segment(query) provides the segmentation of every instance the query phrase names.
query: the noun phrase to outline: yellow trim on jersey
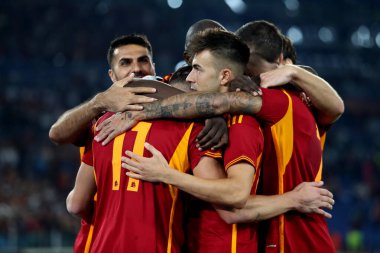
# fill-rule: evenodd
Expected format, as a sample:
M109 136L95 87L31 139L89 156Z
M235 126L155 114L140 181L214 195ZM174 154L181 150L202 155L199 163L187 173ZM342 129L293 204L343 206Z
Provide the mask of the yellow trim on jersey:
M243 160L248 162L252 164L255 168L256 166L255 162L249 157L247 156L240 156L231 161L225 166L225 170L228 170L229 167L239 162L239 161L243 161Z
M173 154L169 163L169 166L178 170L178 171L185 172L190 168L189 160L188 155L188 151L187 153L190 137L190 135L194 125L192 122L186 131ZM173 221L174 221L175 207L178 195L178 189L172 185L168 185L170 193L173 199L170 216L169 226L169 230L167 248L167 253L170 253L172 248L172 233L173 233L172 229Z
M82 160L84 152L85 152L85 148L86 147L83 146L79 147L80 159L81 160Z
M94 231L94 227L93 223L90 227L88 235L86 242L84 253L88 253L90 251L91 241L92 243L93 229Z
M282 214L279 218L279 224L280 222L279 227L280 231L279 232L279 247L280 253L284 253L284 235L285 237L284 232L284 214Z
M273 138L275 148L276 152L278 169L278 178L279 194L283 194L284 190L283 180L283 176L285 173L287 165L291 158L293 151L293 143L294 139L293 126L293 107L292 100L289 94L284 90L282 90L287 97L289 102L288 109L283 118L271 127L271 131ZM284 215L279 216L279 238L280 236L279 245L280 253L284 253Z
M321 143L321 150L323 151L324 146L326 137L326 131L321 137L320 135L318 127L318 125L316 125L316 135L319 140ZM318 172L314 180L317 181L321 181L322 177L323 160L323 158L321 158L321 160Z
M323 165L322 167L323 163L323 161L321 158L321 160L318 172L314 180L315 181L321 181L322 177L322 169Z
M231 247L231 253L236 253L237 251L237 224L232 224L232 230Z
M324 150L324 148L326 137L326 132L324 133L323 134L320 139L321 141L322 150Z
M221 153L215 152L206 151L204 154L210 157L215 158L222 158L222 154Z
M112 186L112 190L119 190L120 186L121 163L122 150L125 134L126 133L123 133L115 138L114 140L113 147L112 160L112 164L113 174L112 172L113 177Z

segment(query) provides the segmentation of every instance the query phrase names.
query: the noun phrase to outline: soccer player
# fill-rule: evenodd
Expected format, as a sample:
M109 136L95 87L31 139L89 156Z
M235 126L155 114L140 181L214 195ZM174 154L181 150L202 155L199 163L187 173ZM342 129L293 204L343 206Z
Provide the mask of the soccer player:
M163 101L153 103L145 106L143 112L133 114L131 125L135 124L140 119L146 119L158 117L192 117L208 116L227 112L255 114L265 124L264 130L266 147L264 151L264 174L267 166L269 171L276 172L278 180L278 187L267 192L274 194L287 192L295 187L297 183L308 181L317 181L321 179L322 171L322 147L319 137L319 129L311 110L302 101L297 91L280 89L263 89L263 97L253 97L244 93L223 93L186 94L186 96L176 96ZM296 245L308 252L310 251L309 244L315 252L330 252L334 251L325 221L320 215L302 215L295 213L291 213L272 220L271 233L269 238L273 237L272 243L267 244L266 250L289 252ZM319 79L320 87L310 86L309 95L318 111L316 118L320 125L332 124L343 112L343 103L335 91L327 84ZM251 52L250 62L248 68L251 74L262 77L261 71L276 71L281 55L281 47L275 58L271 62L254 51L255 41L247 40ZM269 29L269 33L265 33L261 36L273 36L283 42L275 29ZM303 229L302 240L290 240L299 229ZM306 81L317 78L305 72L301 72ZM286 217L293 218L297 221L293 225ZM241 32L250 27L251 23L242 28ZM287 235L286 230L290 230L289 237ZM296 85L298 80L292 80ZM155 110L159 105L160 111ZM262 43L264 49L267 44ZM330 101L323 102L323 98ZM267 183L269 188L273 184ZM257 71L256 67L262 70ZM319 92L319 96L315 95Z
M340 99L336 99L337 95L331 92L332 88L326 85L314 86L315 82L303 82L309 84L300 87L309 95L313 105L320 108L333 101L337 103L333 106L329 105L322 110L318 110L314 118L311 108L307 107L300 98L300 92L290 87L283 89L263 89L262 106L256 116L264 121L265 151L263 177L262 185L264 194L282 194L294 188L299 182L318 181L322 178L322 145L320 137L326 130L343 112L343 103ZM325 219L319 215L311 214L305 215L293 212L289 212L267 221L267 227L265 247L265 252L335 252ZM281 58L281 50L267 49L268 41L272 45L278 46L282 40L280 32L274 25L264 21L255 21L242 26L236 33L251 49L251 60L248 66L248 70L251 75L259 75L264 84L270 73L261 74L254 65L262 61L269 65L276 64ZM286 65L289 79L283 82L299 84L297 77L302 76L304 80L311 80L308 78L316 78L311 73L294 65ZM311 96L310 89L320 89L322 96ZM329 101L329 96L335 98Z
M191 87L191 86L190 82L186 81L186 79L189 73L191 72L192 68L191 66L185 66L178 69L173 73L168 81L168 82L171 86L181 90L185 92L189 92L194 91Z
M152 88L133 87L135 88L122 87L127 83L132 81L133 77L142 77L148 75L155 75L155 70L152 58L152 48L147 38L143 35L137 35L133 34L119 37L112 41L108 50L107 59L110 66L108 73L111 79L114 83L109 89L96 95L90 100L64 113L50 129L49 136L52 141L59 144L70 143L84 145L87 139L86 135L91 126L91 121L106 111L122 111L126 109L135 110L141 109L141 106L136 104L152 101L154 99L137 94L147 94L154 93L156 90Z
M190 26L186 34L185 40L184 53L184 58L187 64L191 66L192 62L192 55L188 53L188 48L193 37L196 34L207 29L220 29L226 31L228 30L223 26L223 25L218 22L214 20L208 19L203 19L196 22Z
M251 198L256 204L256 216L254 220L259 220L263 217L269 218L292 209L301 209L299 203L293 200L299 198L299 192L294 191L282 196L260 197L257 203L255 194L260 171L259 165L263 148L263 140L261 130L257 122L252 116L244 115L231 115L229 119L229 126L230 142L224 153L224 162L227 178L223 179L207 174L199 174L195 171L193 176L178 172L170 168L163 156L151 144L146 146L153 154L153 158L145 158L129 152L125 153L132 158L122 157L123 167L133 171L126 174L132 177L152 181L158 181L173 185L203 200L217 204L226 204L221 201L227 193L222 186L229 184L229 188L234 187L230 198L239 199L246 180L254 183L250 185ZM228 90L228 84L234 77L242 74L246 65L249 55L249 51L239 39L229 32L218 30L208 30L194 36L188 48L188 52L193 55L192 70L187 78L198 91L219 91L224 92ZM228 225L220 218L210 204L199 202L190 211L188 243L190 252L257 252L257 229L255 223L247 224L238 224ZM223 218L230 220L232 216L221 207L217 206L218 210ZM330 193L322 190L327 199ZM232 184L231 180L239 183ZM252 181L251 174L255 174Z
M85 176L86 182L82 182L80 189L74 193L68 201L68 208L70 212L80 215L86 212L95 191L97 192L96 211L94 219L93 235L90 252L179 252L183 242L182 217L182 199L179 191L173 187L165 184L154 184L134 179L127 176L121 171L121 155L128 149L141 155L148 156L144 148L144 142L150 142L160 150L173 167L185 172L191 168L195 170L200 166L211 168L219 165L216 160L203 156L220 157L219 153L200 151L195 147L195 139L202 127L199 123L179 122L164 120L158 120L149 122L142 122L130 131L119 136L111 143L105 146L93 141L92 153L86 153L78 173L93 173L91 179L90 175ZM100 122L113 114L107 113L97 121Z

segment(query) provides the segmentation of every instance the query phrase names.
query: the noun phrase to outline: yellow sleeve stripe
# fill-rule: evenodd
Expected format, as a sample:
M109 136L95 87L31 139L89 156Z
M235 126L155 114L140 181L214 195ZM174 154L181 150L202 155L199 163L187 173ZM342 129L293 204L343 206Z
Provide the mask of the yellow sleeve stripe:
M241 161L246 161L250 163L255 167L256 167L255 162L250 158L246 156L238 156L240 157L236 158L228 163L225 167L225 170L228 170L228 168L237 163Z
M206 155L213 158L222 158L222 154L220 153L216 153L208 151L206 151L205 154Z

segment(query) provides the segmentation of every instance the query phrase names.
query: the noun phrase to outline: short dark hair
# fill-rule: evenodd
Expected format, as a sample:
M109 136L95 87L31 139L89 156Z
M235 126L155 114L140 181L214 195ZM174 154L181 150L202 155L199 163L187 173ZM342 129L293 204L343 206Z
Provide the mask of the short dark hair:
M284 35L283 38L283 57L284 59L288 59L292 60L292 63L295 64L296 64L297 58L296 52L292 42L288 37Z
M178 69L174 72L170 78L169 82L167 83L172 84L178 82L186 82L186 79L190 72L191 72L192 68L192 66L187 65Z
M192 38L188 47L188 51L190 55L194 55L204 50L208 50L219 59L224 59L230 62L235 63L241 66L243 70L247 64L249 59L249 49L246 44L241 41L236 35L230 32L223 30L213 28L215 29L207 29L196 34Z
M227 30L227 29L217 21L209 19L203 19L196 22L192 25L189 28L186 34L184 49L184 58L187 63L190 64L191 59L193 55L190 55L188 51L188 47L193 36L199 32L212 28L217 28L228 31Z
M130 35L125 35L115 38L110 44L107 54L107 60L110 67L112 62L113 56L115 49L116 49L122 46L134 44L132 45L138 45L143 47L147 49L151 57L153 56L152 46L151 45L146 35L140 34L128 34Z
M251 53L255 53L261 56L267 61L272 63L276 61L280 56L283 50L283 36L279 28L273 24L267 21L262 20L258 21L250 22L244 25L235 32L238 37L250 47Z

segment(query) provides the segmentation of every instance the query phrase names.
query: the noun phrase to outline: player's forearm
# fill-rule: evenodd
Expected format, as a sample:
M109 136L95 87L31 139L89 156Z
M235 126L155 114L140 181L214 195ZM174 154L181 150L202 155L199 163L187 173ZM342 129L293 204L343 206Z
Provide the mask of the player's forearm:
M92 99L64 113L51 128L49 132L49 138L54 142L58 144L75 143L80 140L81 134L86 133L90 124L92 120L102 112L104 108L99 101L98 96L97 96Z
M209 117L226 113L255 114L261 109L261 97L254 97L247 93L243 92L230 92L226 93L212 92L194 92L190 93L173 96L166 99L147 104L144 104L144 110L138 113L139 120L149 120L159 118L175 118L188 119L202 117Z
M245 204L249 196L249 191L244 190L244 185L237 183L235 183L231 180L227 178L213 179L206 179L198 177L172 169L160 180L163 182L174 186L198 198L207 202L238 208L242 208Z
M343 101L333 87L327 82L323 79L313 74L306 70L294 65L291 65L292 69L292 82L303 90L307 95L310 99L313 105L317 110L317 121L322 125L330 125L335 121L343 114L344 110L344 105Z
M238 209L234 209L230 211L224 209L216 208L219 214L228 224L238 223L255 222L272 218L288 211L292 210L296 207L296 203L290 194L286 193L282 195L264 196L260 195L250 196L244 208Z

